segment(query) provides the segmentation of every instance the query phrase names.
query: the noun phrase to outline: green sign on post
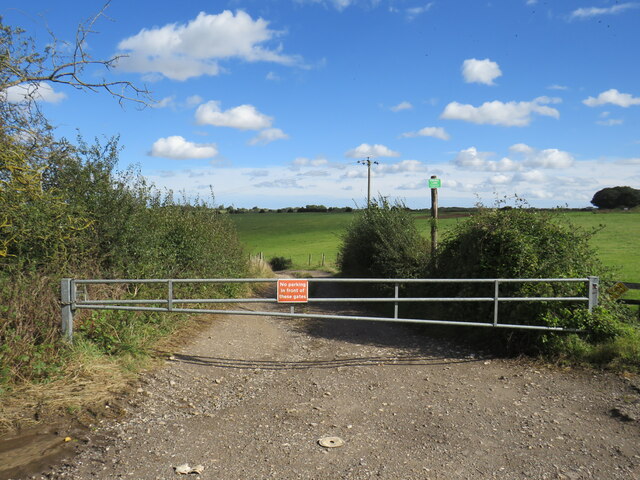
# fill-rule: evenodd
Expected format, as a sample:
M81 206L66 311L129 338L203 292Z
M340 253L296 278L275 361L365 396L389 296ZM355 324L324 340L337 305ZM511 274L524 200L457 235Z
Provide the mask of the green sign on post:
M428 184L429 188L433 189L436 188L440 188L441 186L441 179L437 178L432 178L428 180Z

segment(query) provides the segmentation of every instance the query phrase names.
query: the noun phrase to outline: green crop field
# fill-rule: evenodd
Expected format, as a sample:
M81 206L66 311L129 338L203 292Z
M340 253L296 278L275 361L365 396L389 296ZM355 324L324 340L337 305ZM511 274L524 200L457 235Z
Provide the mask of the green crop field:
M290 258L295 268L321 268L322 257L324 253L326 269L334 267L342 233L353 217L353 213L248 213L230 216L237 226L241 241L246 245L248 253L256 255L261 252L266 260L276 256ZM587 229L603 227L592 239L593 245L604 263L617 269L621 280L640 283L640 214L627 212L611 213L572 212L561 214L578 226ZM439 222L439 236L446 235L446 231L458 222L465 220L461 217L442 218ZM429 235L430 229L429 217L423 213L416 213L416 224L423 235Z

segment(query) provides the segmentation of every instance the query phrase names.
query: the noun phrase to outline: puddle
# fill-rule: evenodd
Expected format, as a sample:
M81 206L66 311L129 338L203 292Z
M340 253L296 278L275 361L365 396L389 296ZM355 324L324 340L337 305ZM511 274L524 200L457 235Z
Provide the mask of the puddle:
M73 456L75 449L79 443L86 443L77 437L80 432L76 429L66 432L62 430L56 431L54 429L46 430L42 428L22 432L11 437L0 440L0 480L17 479L44 472L64 458Z

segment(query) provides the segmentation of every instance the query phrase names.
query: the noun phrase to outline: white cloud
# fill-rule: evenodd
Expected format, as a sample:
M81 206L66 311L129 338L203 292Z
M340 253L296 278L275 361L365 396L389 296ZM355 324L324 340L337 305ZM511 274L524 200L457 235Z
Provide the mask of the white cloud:
M607 104L612 104L626 108L627 107L636 105L640 105L640 97L634 97L630 94L620 92L616 89L611 89L601 93L595 98L591 96L584 100L583 101L584 104L591 107L599 106Z
M175 95L171 95L163 98L156 102L151 104L151 108L156 108L189 109L194 107L202 103L203 99L198 95L193 95L189 96L183 101L177 101Z
M456 166L463 167L469 167L473 169L482 169L486 164L486 159L493 154L489 152L479 152L475 147L471 147L466 149L459 152L456 156L453 162Z
M520 157L519 161L508 157L504 157L497 161L488 160L493 154L490 152L479 152L474 146L461 151L457 154L452 163L457 166L466 169L496 172L508 172L512 171L523 172L522 175L528 175L527 168L559 169L568 168L573 165L575 160L573 156L568 152L553 148L549 149L539 150L522 143L512 145L509 149L511 154ZM496 176L497 178L504 178L500 176Z
M613 126L622 125L625 121L621 119L614 119L610 118L608 119L595 122L599 125L606 126Z
M186 98L186 105L192 107L200 104L203 102L203 98L201 96L197 95L193 95Z
M556 199L558 195L554 192L547 189L535 189L535 188L528 191L528 195L538 199Z
M349 169L339 178L346 179L353 179L358 178L362 179L368 177L368 174L367 169L359 169L357 170L353 169ZM377 175L375 171L372 171L371 174L372 177L376 177Z
M241 174L246 175L252 177L264 177L269 176L269 170L263 169L254 169L256 170L252 170L244 172Z
M440 127L425 127L420 130L416 132L407 132L402 134L401 137L405 138L409 138L421 136L434 137L443 140L450 140L450 135L446 132L444 128Z
M383 145L377 144L371 145L364 143L354 149L350 150L345 153L345 156L351 158L376 157L395 157L400 156L399 152L394 151Z
M380 164L375 167L375 171L381 174L413 173L418 172L426 172L428 166L417 160L403 160L394 164Z
M151 105L153 108L164 108L171 107L175 105L175 96L168 96L156 102Z
M335 7L337 9L340 11L350 6L353 2L353 0L331 0L331 2Z
M494 154L491 152L480 152L474 147L470 147L459 152L453 160L452 163L458 167L465 169L484 171L500 172L515 171L520 169L520 165L508 158L504 157L498 161L493 161L488 159Z
M268 72L265 78L270 81L279 81L280 79L280 78L275 72L271 71L269 72Z
M464 60L462 67L462 73L466 83L480 83L488 85L494 85L494 80L502 75L502 73L497 63L488 59L480 60L474 58Z
M270 128L261 131L257 136L248 141L249 145L265 145L279 139L287 139L290 137L280 129L276 128Z
M490 206L496 198L515 193L530 200L535 207L551 207L567 204L572 207L587 207L595 191L606 186L621 185L640 179L640 157L576 160L571 167L549 170L545 168L525 165L524 151L539 152L536 148L523 144L496 154L477 152L486 161L485 170L457 167L453 162L441 163L425 172L388 172L381 174L373 166L372 191L393 197L403 197L412 208L424 208L428 202L428 192L426 182L431 174L442 178L442 198L450 205L473 206L479 200ZM291 172L291 163L258 167L234 167L221 164L171 172L170 177L163 172L150 173L149 180L161 188L168 188L194 195L213 186L218 202L248 207L255 206L275 208L312 203L322 203L328 206L341 206L353 203L353 199L367 198L367 166L349 164L345 170L336 171L330 160L326 167L309 168L310 162L320 158L309 157L300 161L302 172ZM491 161L495 158L495 164L506 153L519 168L508 171L493 170ZM381 165L397 162L386 159ZM259 182L261 188L253 188Z
M320 177L325 177L330 176L330 172L323 170L308 170L310 171L303 172L296 174L299 176Z
M202 159L215 157L218 153L217 148L215 144L197 144L186 140L181 136L170 136L170 137L158 139L153 145L150 154L151 156L182 160L183 159Z
M502 174L498 174L489 178L489 182L494 185L502 185L510 183L514 177Z
M547 181L547 176L542 172L538 170L529 170L531 171L520 172L515 175L513 179L515 182L536 183L541 183Z
M585 19L597 16L618 14L630 9L639 8L640 4L635 2L626 2L628 3L619 4L609 7L589 7L579 8L573 11L570 16L571 19Z
M430 2L421 6L405 8L400 8L393 6L393 4L389 6L388 10L392 13L404 14L409 22L410 21L427 12L435 5L435 2ZM379 0L371 0L371 5L377 5L379 2Z
M225 111L220 110L220 101L210 101L199 106L195 114L197 124L204 124L229 127L244 130L258 130L271 127L273 119L261 113L252 105L241 105Z
M574 164L574 158L570 153L556 149L546 149L541 151L537 152L526 161L526 165L537 166L543 168L567 168Z
M298 179L294 178L281 178L271 181L267 181L258 183L253 185L254 187L261 188L279 188L292 189L290 188L301 189L305 187L298 183Z
M640 165L640 157L636 157L638 158L633 158L623 159L616 162L617 163L627 165Z
M409 102L408 101L404 101L390 108L390 110L394 112L398 112L404 110L412 109L413 105Z
M516 126L520 127L530 125L533 113L554 118L560 118L559 110L545 105L549 103L559 103L560 99L545 97L539 97L529 102L510 102L504 103L500 101L485 102L481 106L477 107L467 104L461 104L457 102L451 102L445 108L440 118L461 120L478 124L485 124L507 126Z
M308 165L310 161L308 158L302 157L297 157L297 158L293 160L292 164L297 167L302 166Z
M250 15L242 11L233 12L226 10L219 14L213 15L202 12L194 19L185 24L175 23L149 29L143 29L137 34L121 41L118 45L119 52L125 55L118 63L117 67L125 71L149 74L160 74L170 79L182 81L203 75L217 75L221 70L218 61L235 57L249 62L262 61L291 65L298 62L299 58L282 54L279 47L270 49L264 45L280 34L268 28L269 23L261 18L253 20Z
M329 163L327 159L322 157L311 159L304 157L298 157L292 162L295 167L310 166L314 166L314 167L326 165Z
M34 84L18 85L10 87L5 90L0 92L0 99L12 103L18 103L31 100L57 104L67 97L63 92L56 92L48 83L40 82Z
M418 16L423 14L430 10L433 6L435 2L431 2L429 3L419 7L407 8L405 11L408 20L413 20Z
M535 151L534 148L522 143L518 143L511 146L509 149L512 153L518 153L526 155L530 155L531 154Z
M404 184L401 185L397 187L400 190L420 190L425 189L425 191L428 187L428 181L425 177L425 179L415 182L412 182Z
M555 84L548 86L547 88L551 90L557 90L564 91L569 90L569 87L561 85Z
M568 152L553 148L549 149L539 150L524 144L516 144L510 147L510 152L517 154L521 154L524 160L524 166L551 169L559 169L571 167L575 160L572 154Z
M495 162L491 161L487 162L487 166L488 170L493 171L514 171L519 169L520 167L516 162L507 157L502 157L499 161Z

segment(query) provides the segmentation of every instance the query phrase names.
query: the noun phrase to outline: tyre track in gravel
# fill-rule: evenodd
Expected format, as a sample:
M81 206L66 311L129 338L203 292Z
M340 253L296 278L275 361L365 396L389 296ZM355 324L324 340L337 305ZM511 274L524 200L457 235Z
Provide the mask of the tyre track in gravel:
M64 479L163 479L180 478L173 468L182 464L203 465L202 473L189 478L212 479L527 479L640 479L639 424L631 413L615 419L611 410L634 412L640 398L634 382L611 374L577 370L562 371L529 361L491 358L443 340L426 337L416 329L400 325L365 322L297 320L249 316L221 316L193 342L172 355L164 367L142 377L138 391L127 400L129 414L121 421L105 421L96 427L97 440L64 465L39 478ZM343 447L327 449L318 444L318 438L335 435L345 441Z

